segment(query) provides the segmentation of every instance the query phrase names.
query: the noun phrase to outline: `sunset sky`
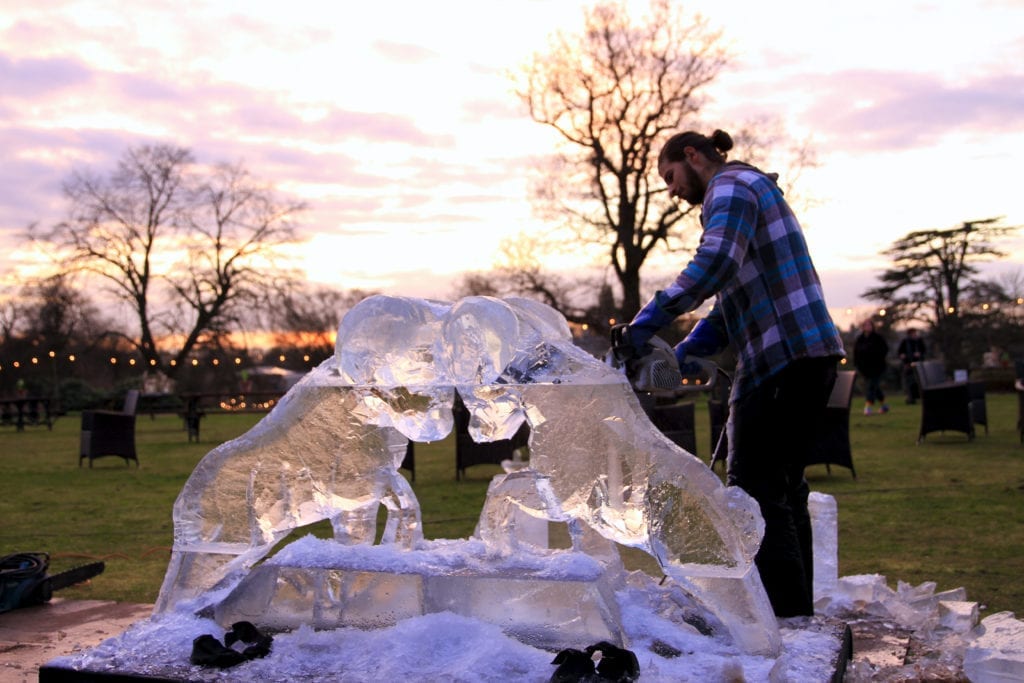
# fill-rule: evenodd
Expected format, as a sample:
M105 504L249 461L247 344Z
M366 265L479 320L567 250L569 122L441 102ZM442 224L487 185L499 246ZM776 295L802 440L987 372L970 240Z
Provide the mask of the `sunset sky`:
M458 272L491 266L500 238L545 227L530 214L528 169L552 149L553 133L528 119L505 74L545 47L552 31L580 29L584 4L576 0L380 2L229 2L0 0L0 245L0 276L15 283L21 268L37 259L18 238L31 221L56 222L65 210L59 187L74 167L108 171L129 146L164 142L189 147L202 162L239 161L281 191L310 202L300 260L310 279L344 288L371 288L398 294L445 296ZM683 6L706 17L735 55L729 70L708 90L707 127L730 129L760 115L779 116L791 137L813 141L819 166L799 177L799 192L816 200L801 216L832 308L854 307L884 263L877 253L910 230L953 227L967 220L1004 216L1008 225L1024 224L1020 165L1024 147L1024 0L865 0L860 2L699 0ZM1022 268L1024 241L1004 245L1016 252L999 269ZM648 276L649 289L667 284Z

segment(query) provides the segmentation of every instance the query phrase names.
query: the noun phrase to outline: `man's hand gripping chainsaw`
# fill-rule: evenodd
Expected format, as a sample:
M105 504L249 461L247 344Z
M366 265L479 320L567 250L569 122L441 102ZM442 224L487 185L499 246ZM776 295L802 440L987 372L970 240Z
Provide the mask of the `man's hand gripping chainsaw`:
M638 348L629 337L630 329L628 324L619 324L612 327L610 336L611 348L605 359L607 364L614 368L622 370L635 391L640 392L679 396L689 392L710 390L715 382L717 368L711 361L689 355L681 365L673 348L661 338L655 336Z

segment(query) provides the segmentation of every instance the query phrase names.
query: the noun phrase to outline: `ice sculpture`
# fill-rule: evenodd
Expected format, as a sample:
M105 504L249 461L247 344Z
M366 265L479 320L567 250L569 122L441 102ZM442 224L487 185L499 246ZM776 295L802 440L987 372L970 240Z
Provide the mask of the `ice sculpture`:
M534 645L557 646L567 632L620 640L613 592L624 576L615 544L643 550L656 560L661 570L725 625L740 648L751 654L777 655L781 645L778 626L752 561L764 528L755 502L739 489L725 487L703 463L668 440L650 423L624 376L573 344L565 318L542 304L518 298L469 297L453 303L374 295L352 308L340 323L335 356L313 370L251 431L214 449L198 465L175 502L173 553L155 610L211 611L221 621L256 617L279 628L308 623L318 627L385 625L410 615L446 610L487 618ZM415 493L398 470L408 443L442 440L453 429L452 406L456 390L471 413L470 432L478 442L509 438L525 420L531 429L529 467L493 480L473 539L424 541ZM334 541L302 540L261 562L293 529L330 519ZM570 550L548 549L536 521L565 523L573 539ZM382 505L387 519L378 544L376 523Z

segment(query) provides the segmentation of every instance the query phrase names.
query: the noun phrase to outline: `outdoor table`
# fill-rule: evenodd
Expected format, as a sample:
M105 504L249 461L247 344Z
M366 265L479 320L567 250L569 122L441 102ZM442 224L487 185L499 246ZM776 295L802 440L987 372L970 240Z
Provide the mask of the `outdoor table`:
M52 421L50 415L50 399L42 397L17 397L0 399L0 420L5 425L14 424L19 432L24 430L26 424L46 424L48 428L52 429Z
M922 419L918 440L919 444L923 442L926 434L936 431L959 431L965 433L970 441L975 437L975 424L983 424L988 432L984 382L958 381L944 381L936 383L921 383Z
M199 441L200 420L209 412L228 413L268 413L283 395L280 391L263 392L198 392L182 393L178 395L185 407L184 415L189 441Z

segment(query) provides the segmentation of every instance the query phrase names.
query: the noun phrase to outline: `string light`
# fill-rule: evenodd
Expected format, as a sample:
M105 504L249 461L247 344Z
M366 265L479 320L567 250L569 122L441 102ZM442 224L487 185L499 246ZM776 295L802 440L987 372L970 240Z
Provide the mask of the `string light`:
M1006 314L1018 320L1022 319L1020 307L1024 305L1024 295L1003 300L989 301L965 301L963 309L991 315ZM219 357L190 358L190 365L195 368L205 365L209 367L219 368L222 364L227 365L232 364L238 368L245 364L259 364L263 362L272 362L272 356L264 359L261 350L253 349L244 356L225 357L223 363ZM127 353L109 355L109 363L112 368L124 364L132 368L148 366L155 369L165 363L171 368L176 368L180 365L176 359L168 359L164 356L157 358L152 357L153 353L134 357ZM60 360L61 352L49 350L42 356L29 356L27 362L23 356L20 360L4 359L0 369L9 372L16 370L24 371L28 365L38 367L46 357L55 362ZM311 353L301 353L301 361L307 365L315 361ZM76 363L78 359L75 353L69 353L63 357L67 363ZM282 365L288 361L287 353L280 353L275 360ZM889 317L887 308L878 308L876 315L881 318ZM949 305L944 311L951 316L958 313L958 307ZM843 309L848 317L857 314L853 307ZM588 332L591 328L588 323L580 323L579 328ZM607 321L609 325L615 325L618 320L614 317L609 317ZM848 361L843 359L842 364L847 365Z

